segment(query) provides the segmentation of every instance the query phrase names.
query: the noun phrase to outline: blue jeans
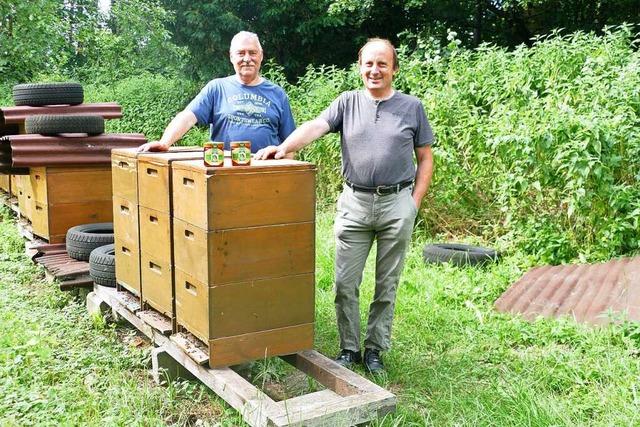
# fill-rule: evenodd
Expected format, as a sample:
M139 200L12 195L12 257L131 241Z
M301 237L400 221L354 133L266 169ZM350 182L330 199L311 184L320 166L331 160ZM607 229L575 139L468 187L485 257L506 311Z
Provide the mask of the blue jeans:
M360 352L360 332L359 291L366 260L375 240L377 245L374 300L370 303L366 335L364 343L365 347L385 351L390 349L391 328L394 314L396 293L408 245L410 241L417 211L410 186L396 194L380 195L356 191L345 185L338 201L337 213L334 225L335 243L335 307L340 340L340 348Z

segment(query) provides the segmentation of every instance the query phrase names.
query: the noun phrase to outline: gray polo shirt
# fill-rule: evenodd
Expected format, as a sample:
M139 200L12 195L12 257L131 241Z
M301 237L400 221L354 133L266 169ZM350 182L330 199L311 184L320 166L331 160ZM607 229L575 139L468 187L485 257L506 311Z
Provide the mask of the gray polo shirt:
M319 117L327 122L331 132L341 132L342 164L343 177L353 184L370 187L381 185L392 185L415 179L414 147L422 147L433 143L434 137L422 104L418 98L397 92L391 98L381 101L374 101L363 91L348 91L342 93Z

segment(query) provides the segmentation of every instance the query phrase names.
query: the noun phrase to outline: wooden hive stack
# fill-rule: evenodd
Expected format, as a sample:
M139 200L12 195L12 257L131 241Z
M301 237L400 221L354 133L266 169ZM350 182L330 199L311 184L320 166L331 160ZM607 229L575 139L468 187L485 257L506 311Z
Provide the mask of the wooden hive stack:
M180 328L184 328L208 345L210 367L226 366L267 357L293 353L312 348L314 331L315 241L315 180L316 168L313 164L291 160L252 161L251 166L232 166L228 157L223 168L205 168L202 161L178 161L173 163L173 232L174 236L176 320Z

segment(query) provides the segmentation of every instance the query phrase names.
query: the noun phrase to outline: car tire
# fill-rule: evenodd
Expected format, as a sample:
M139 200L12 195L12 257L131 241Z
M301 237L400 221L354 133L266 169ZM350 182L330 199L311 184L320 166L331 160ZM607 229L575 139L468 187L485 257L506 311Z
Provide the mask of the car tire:
M34 115L26 117L25 122L25 132L28 134L55 135L67 133L85 133L89 135L96 135L104 133L105 126L103 117L99 115Z
M66 247L68 256L74 259L85 261L89 260L91 252L96 248L105 245L114 243L114 236L113 223L95 223L91 224L85 224L72 227L67 231L66 238Z
M450 263L457 266L469 265L474 266L497 262L501 256L499 252L495 250L483 247L460 244L426 244L423 250L423 256L426 263Z
M115 244L109 244L98 247L91 251L89 259L90 275L95 283L103 286L116 287L115 259Z
M16 106L33 106L56 105L76 105L81 104L84 100L84 94L82 85L78 83L71 83L51 82L49 83L36 83L18 84L13 87L13 101Z

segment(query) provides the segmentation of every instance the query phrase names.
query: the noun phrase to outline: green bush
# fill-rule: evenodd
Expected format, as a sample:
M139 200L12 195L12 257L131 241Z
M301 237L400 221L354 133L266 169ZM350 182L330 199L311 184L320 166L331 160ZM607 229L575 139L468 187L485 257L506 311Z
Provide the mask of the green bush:
M12 86L6 83L0 83L0 106L12 106L14 105L12 97Z
M637 40L629 27L622 27L601 37L580 33L537 40L532 48L521 47L513 51L487 46L475 51L460 50L453 42L436 61L428 52L409 57L398 86L423 98L437 137L435 178L431 193L434 202L426 207L428 217L445 221L433 231L446 232L448 220L457 227L452 232L470 231L490 240L502 239L518 245L548 262L559 263L575 260L600 260L631 253L640 248L637 231L640 217L640 160L639 154L640 57L636 49Z
M184 109L188 103L197 93L199 88L195 83L181 79L173 79L157 75L143 74L139 76L126 78L112 85L85 85L85 102L118 102L121 106L123 115L121 119L106 121L106 132L115 133L142 133L150 140L156 140L160 138L165 128L176 114ZM176 145L199 145L208 140L208 128L193 127Z

